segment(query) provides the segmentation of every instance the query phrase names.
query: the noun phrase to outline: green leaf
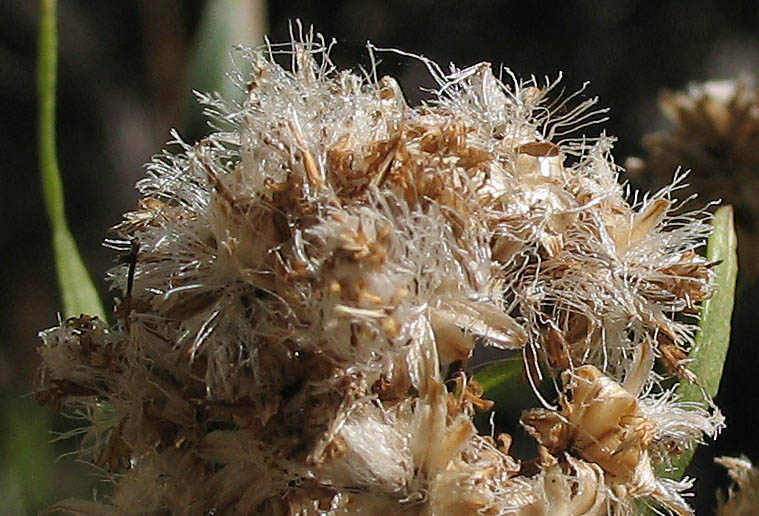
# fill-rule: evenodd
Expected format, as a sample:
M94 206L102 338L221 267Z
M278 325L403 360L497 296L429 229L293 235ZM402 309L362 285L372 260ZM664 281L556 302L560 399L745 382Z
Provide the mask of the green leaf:
M0 441L0 505L3 509L3 514L33 514L50 502L53 471L52 466L55 456L49 433L53 413L35 404L31 398L21 399L11 396L0 397L0 411L3 415L0 425L0 433L3 437Z
M105 319L105 312L96 290L79 254L76 244L67 225L65 214L63 186L58 166L56 150L55 115L56 76L57 72L57 0L41 0L38 59L39 147L41 180L44 198L52 232L52 239L57 272L63 303L63 312L65 317L77 316L84 313Z
M189 133L190 139L203 137L207 132L207 127L192 90L204 92L217 92L228 100L242 101L243 93L226 75L230 67L230 51L234 45L242 44L254 46L262 43L266 28L266 2L262 0L209 0L206 4L200 20L193 52L188 70L188 87L183 106L185 118L185 127Z
M730 339L731 319L733 308L738 267L737 254L737 237L735 231L732 206L727 205L718 209L712 222L714 229L707 246L707 259L711 262L721 262L715 268L715 291L711 298L705 301L701 310L700 322L694 345L689 354L689 369L698 377L700 385L685 381L681 382L677 389L681 401L706 402L705 394L712 398L717 394ZM672 467L660 472L662 476L675 479L681 479L695 452L695 448L690 448L672 461Z
M514 359L508 359L496 362L486 367L481 371L474 375L475 380L481 385L485 397L491 399L494 392L507 384L518 382L521 378L522 372L522 360L518 358Z

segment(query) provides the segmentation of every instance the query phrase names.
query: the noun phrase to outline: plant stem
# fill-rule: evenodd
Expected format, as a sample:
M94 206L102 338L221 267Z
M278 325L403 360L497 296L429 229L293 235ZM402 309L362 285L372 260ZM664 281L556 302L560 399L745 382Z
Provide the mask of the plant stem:
M57 161L55 124L57 59L57 0L40 0L40 19L38 57L39 150L41 179L43 195L51 227L56 266L63 304L63 313L66 318L84 313L105 319L103 307L92 281L82 261L75 242L66 222L64 202L63 186Z

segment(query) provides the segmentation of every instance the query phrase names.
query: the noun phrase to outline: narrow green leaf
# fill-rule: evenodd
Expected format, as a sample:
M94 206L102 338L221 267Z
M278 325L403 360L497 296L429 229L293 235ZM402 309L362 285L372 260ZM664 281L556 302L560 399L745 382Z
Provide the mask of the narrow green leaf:
M187 96L184 101L185 129L188 129L190 139L204 136L208 129L192 90L207 92L218 92L227 100L241 100L243 93L226 75L230 62L230 51L234 45L242 44L254 46L262 44L266 28L266 2L262 0L209 0L206 4L200 20L193 52L188 71L188 81Z
M733 207L728 205L718 209L712 222L714 229L707 246L707 259L711 262L721 262L715 269L716 292L702 305L699 329L689 356L689 369L699 378L700 386L683 380L676 390L682 401L705 402L704 390L709 397L713 397L717 394L730 339L731 319L733 308L738 267L737 254L737 239L733 219ZM668 478L681 479L696 449L689 449L675 459L671 468L660 473Z
M692 361L688 367L701 379L710 397L717 394L730 339L731 323L738 267L737 252L737 237L735 231L732 206L725 206L716 211L713 223L714 231L707 246L707 259L712 262L722 261L716 268L716 282L717 288L713 296L704 303L701 313L701 319L694 346L689 357ZM681 394L693 398L701 395L701 391L694 384L682 384L680 388Z
M519 382L522 374L522 360L518 358L499 361L488 366L473 376L481 386L485 397L491 399L488 395L493 393L493 391L506 384Z
M96 290L79 254L76 244L67 226L65 214L63 187L57 162L55 124L55 106L57 63L57 0L41 0L38 58L39 146L41 179L44 198L51 227L53 247L63 304L64 317L76 316L84 313L105 319L105 312Z

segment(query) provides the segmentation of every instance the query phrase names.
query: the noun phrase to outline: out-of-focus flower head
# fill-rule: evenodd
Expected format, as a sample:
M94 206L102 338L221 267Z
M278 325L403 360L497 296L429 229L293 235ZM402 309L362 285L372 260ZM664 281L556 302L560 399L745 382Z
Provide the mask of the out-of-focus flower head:
M759 472L747 458L720 457L714 461L728 469L729 476L736 483L728 492L727 496L723 493L718 493L718 499L717 516L750 516L755 514L759 505Z
M660 107L670 124L668 128L646 135L643 141L646 152L645 158L629 158L626 163L627 171L640 176L641 181L653 186L667 184L673 172L680 167L693 170L689 177L690 187L685 194L704 192L734 206L738 236L742 244L739 248L741 277L753 282L759 272L759 242L756 237L759 232L759 138L759 92L752 78L712 81L693 85L681 92L666 91L661 94Z

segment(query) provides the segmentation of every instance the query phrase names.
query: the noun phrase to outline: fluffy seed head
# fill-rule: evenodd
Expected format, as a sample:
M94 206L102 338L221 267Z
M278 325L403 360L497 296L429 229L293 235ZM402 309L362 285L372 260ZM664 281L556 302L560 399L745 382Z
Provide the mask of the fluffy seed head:
M291 45L239 50L252 71L239 82L248 95L240 107L203 95L217 132L191 146L175 136L177 151L156 156L138 187L143 197L136 212L126 214L110 244L123 249L125 260L108 274L114 288L122 293L113 327L83 315L44 332L41 401L56 409L76 408L92 422L85 441L90 459L113 476L115 493L103 503L64 501L56 507L80 514L299 514L573 515L628 514L636 498L652 497L681 514L689 512L675 488L652 477L651 459L664 460L653 444L663 429L638 396L657 387L656 359L680 372L694 329L690 315L710 292L710 265L696 253L709 229L704 212L673 215L679 183L629 203L610 153L611 137L587 138L579 131L603 120L604 110L554 94L555 82L520 81L504 69L496 76L488 63L446 72L421 57L439 86L432 100L417 107L408 106L395 79L335 70L322 39L309 33ZM490 406L468 373L448 374L483 346L524 357L527 377L535 381L543 369L564 382L573 399L562 398L562 412L533 412L524 420L543 447L539 460L523 465L509 454L510 436L480 435L472 422L473 411ZM289 70L276 63L282 55L293 58ZM680 443L701 434L673 433Z

